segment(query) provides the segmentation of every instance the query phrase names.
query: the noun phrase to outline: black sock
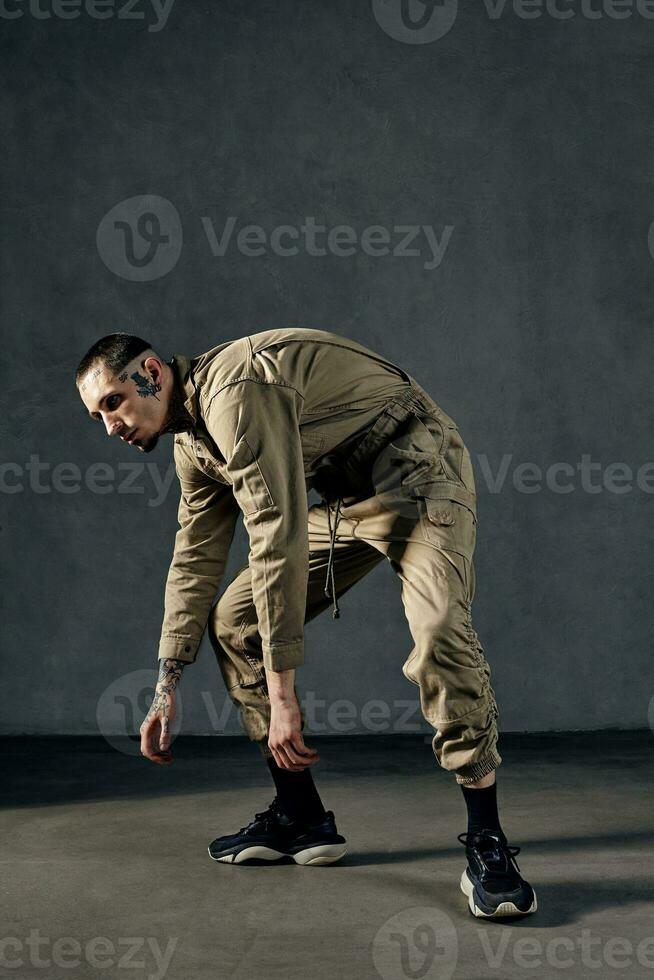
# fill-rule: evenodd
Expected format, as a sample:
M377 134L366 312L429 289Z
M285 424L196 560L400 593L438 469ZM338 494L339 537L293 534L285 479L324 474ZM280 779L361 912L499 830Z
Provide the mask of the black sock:
M277 796L280 807L289 817L303 823L315 823L321 821L326 813L309 769L298 771L286 770L278 767L273 757L268 757L267 761L277 792Z
M468 833L474 833L485 829L498 832L502 840L507 841L500 826L497 804L497 786L496 782L490 786L480 789L471 788L462 784L461 787L467 808L468 818Z

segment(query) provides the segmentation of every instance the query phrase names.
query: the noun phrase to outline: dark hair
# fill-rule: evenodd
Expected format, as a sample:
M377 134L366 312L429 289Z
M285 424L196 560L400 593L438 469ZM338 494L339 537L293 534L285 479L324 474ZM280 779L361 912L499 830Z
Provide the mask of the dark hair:
M103 337L94 343L81 360L77 368L75 378L77 384L96 362L100 361L116 375L134 358L144 351L152 348L151 344L142 338L123 332L118 332Z

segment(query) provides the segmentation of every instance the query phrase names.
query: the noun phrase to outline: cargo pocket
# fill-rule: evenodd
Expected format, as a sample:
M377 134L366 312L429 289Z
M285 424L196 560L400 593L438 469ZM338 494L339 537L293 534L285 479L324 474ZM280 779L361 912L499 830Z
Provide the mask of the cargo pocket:
M209 639L228 693L239 687L249 687L261 681L263 669L261 663L247 653L243 648L240 636L242 625L227 629L219 620L218 603L211 608L207 624ZM220 641L223 636L224 642Z
M416 498L418 485L447 479L439 452L442 440L429 431L418 417L411 415L399 428L381 449L372 462L371 473L374 494L379 498L383 506L390 511L409 518L415 515Z
M216 653L217 662L224 681L226 690L231 693L237 688L245 688L253 686L261 682L261 678L249 664L245 660L236 662L231 657Z
M455 552L472 562L476 541L476 516L470 508L461 502L446 497L422 496L418 499L422 532L426 541L439 549Z

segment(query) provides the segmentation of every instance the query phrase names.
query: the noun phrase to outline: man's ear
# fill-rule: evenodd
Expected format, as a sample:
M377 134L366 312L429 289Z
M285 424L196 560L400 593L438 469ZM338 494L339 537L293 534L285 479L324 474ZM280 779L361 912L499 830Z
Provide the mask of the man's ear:
M163 364L160 358L154 355L150 355L143 361L143 367L146 373L150 375L155 382L161 384L164 372Z

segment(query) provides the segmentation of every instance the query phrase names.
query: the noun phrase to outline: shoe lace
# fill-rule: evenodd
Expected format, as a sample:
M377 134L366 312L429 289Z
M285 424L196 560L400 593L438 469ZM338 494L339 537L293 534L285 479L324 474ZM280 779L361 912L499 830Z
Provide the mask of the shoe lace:
M479 854L485 866L495 875L509 875L512 867L520 874L520 869L515 857L522 850L519 846L507 844L497 834L486 831L477 831L459 834L457 839L467 847L474 848Z
M283 813L276 796L267 809L263 811L255 813L254 819L244 826L237 832L240 834L255 828L259 829L262 825L266 829L277 821L277 816Z

